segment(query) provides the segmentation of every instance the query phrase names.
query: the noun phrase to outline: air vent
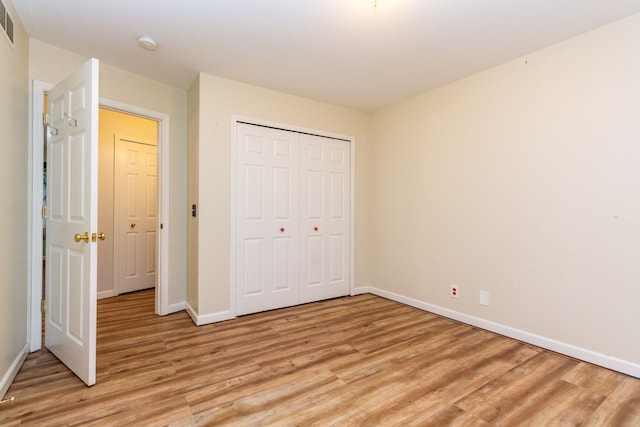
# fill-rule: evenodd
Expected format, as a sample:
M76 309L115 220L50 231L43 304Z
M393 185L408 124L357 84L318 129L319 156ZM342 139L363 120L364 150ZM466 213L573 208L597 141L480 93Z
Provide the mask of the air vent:
M4 33L12 46L14 43L14 24L6 8L4 3L0 0L0 25Z

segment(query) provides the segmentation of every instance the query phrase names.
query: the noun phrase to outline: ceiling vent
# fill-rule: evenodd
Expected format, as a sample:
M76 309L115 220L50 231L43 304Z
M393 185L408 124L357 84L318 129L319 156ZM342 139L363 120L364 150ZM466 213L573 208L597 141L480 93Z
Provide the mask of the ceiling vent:
M4 2L0 1L0 27L2 27L2 32L6 35L8 40L13 47L14 43L14 24L5 6Z

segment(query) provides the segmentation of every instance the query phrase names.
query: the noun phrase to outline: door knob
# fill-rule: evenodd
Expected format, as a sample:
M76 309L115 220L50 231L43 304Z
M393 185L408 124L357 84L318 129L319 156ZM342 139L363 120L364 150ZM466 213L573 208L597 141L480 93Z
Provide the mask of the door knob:
M74 238L75 242L79 242L83 240L84 240L85 243L89 243L89 233L87 232L86 231L83 235L77 234L74 235Z
M318 227L314 227L314 231L318 231Z
M102 241L104 241L106 237L104 232L100 232L99 234L98 232L97 238Z
M136 224L135 223L131 223L130 226L131 229L135 228Z
M98 238L99 239L103 241L105 240L105 233L103 232L99 233L92 233L91 238L92 242L96 242Z
M285 229L283 226L281 229L280 227L280 232L284 232L285 230Z

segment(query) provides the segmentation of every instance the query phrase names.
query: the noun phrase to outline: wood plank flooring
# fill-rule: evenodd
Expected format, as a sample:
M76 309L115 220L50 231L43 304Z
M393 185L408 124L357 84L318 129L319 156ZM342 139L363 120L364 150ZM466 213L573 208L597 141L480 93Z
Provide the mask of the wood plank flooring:
M153 291L143 291L98 302L98 362L97 385L86 387L45 349L29 356L6 396L17 399L0 407L0 425L81 426L193 426L216 425L243 426L587 426L640 426L640 380L371 295L347 297L247 316L197 328L184 312L158 318L153 313Z

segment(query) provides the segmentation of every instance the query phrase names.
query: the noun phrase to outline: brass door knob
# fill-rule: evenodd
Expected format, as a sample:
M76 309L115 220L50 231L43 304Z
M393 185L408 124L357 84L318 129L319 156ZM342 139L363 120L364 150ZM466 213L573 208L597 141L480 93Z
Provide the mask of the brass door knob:
M83 240L84 240L85 243L89 243L89 233L87 232L86 231L83 235L77 234L74 235L74 238L75 242L79 242Z
M92 233L91 237L91 241L93 242L97 242L97 239L99 239L103 241L105 240L105 233L101 232L102 233Z

